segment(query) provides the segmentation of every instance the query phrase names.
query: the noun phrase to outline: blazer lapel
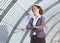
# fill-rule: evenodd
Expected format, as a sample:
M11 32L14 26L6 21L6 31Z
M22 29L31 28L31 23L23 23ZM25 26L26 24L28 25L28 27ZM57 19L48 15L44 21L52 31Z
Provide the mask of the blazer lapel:
M32 17L31 22L31 26L33 26L33 21L34 19Z
M41 21L42 17L41 15L41 19L40 17L37 21L36 26L40 25L42 20Z

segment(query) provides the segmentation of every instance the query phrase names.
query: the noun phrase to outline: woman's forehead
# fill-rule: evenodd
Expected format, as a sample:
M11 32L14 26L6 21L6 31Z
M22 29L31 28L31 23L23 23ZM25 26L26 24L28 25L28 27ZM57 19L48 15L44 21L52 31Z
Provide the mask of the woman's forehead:
M33 8L35 7L37 6L33 6Z
M33 6L34 9L36 6Z

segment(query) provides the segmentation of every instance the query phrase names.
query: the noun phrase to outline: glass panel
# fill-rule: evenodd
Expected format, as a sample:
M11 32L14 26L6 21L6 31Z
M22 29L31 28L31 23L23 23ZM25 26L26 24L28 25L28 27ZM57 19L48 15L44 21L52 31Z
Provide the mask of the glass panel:
M18 0L18 2L17 2L19 6L20 6L24 9L27 10L33 3L37 1L38 0L31 0L33 1L29 0Z

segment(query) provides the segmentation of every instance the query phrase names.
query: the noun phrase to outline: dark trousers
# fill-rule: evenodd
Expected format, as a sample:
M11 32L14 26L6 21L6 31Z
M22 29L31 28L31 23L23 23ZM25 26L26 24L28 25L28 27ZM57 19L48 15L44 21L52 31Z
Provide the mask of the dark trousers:
M34 34L31 38L31 42L29 43L46 43L45 38L46 37L42 38L37 38L36 34L35 36Z

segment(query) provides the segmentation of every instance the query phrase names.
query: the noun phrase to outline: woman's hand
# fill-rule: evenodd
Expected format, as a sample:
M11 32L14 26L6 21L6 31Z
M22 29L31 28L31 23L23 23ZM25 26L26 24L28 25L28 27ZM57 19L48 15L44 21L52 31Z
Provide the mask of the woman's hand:
M34 29L35 27L37 31L38 31L42 30L42 26L34 26Z
M39 29L41 26L35 26L33 27Z

